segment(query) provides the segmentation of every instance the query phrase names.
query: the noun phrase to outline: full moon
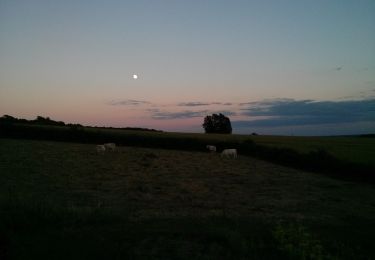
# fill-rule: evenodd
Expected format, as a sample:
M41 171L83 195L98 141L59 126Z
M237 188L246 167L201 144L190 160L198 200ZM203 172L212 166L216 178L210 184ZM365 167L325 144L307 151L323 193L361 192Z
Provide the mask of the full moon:
M133 79L138 79L138 75L134 74L133 75Z

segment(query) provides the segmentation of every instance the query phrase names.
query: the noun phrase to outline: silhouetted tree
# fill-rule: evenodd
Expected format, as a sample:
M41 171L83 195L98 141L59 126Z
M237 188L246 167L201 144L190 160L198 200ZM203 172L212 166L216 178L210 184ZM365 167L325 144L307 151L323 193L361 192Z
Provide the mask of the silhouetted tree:
M28 123L28 120L24 119L19 119L9 115L2 115L4 116L0 117L0 123L12 124L13 123Z
M4 116L0 118L1 121L6 122L17 122L18 119L13 117L9 115L2 115Z
M37 118L33 121L35 124L48 125L64 126L65 124L64 122L60 121L56 121L52 120L48 117L45 118L41 116L37 116Z
M228 134L232 133L232 129L230 119L222 114L218 114L212 114L211 116L207 116L204 118L203 129L204 127L206 133L217 133Z

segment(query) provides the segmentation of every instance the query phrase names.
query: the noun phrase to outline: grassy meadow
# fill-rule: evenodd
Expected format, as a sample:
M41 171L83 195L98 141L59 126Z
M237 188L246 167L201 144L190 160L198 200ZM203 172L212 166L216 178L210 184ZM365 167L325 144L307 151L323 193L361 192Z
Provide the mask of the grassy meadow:
M176 133L169 133L154 131L127 130L111 128L72 126L34 125L33 124L9 123L0 123L0 138L9 138L43 140L84 143L102 143L111 140L119 145L180 150L203 151L206 144L216 145L219 151L228 147L237 148L241 154L245 154L302 169L321 171L330 167L329 171L343 171L362 168L364 172L371 172L375 170L375 138L370 136L303 137L287 136L239 135ZM316 164L315 170L310 167ZM298 167L296 162L301 162ZM322 163L322 159L327 161Z
M168 149L138 147L123 145L114 152L97 154L94 144L86 144L32 140L20 140L1 138L0 143L0 259L225 259L375 259L373 248L375 225L375 185L335 179L319 174L288 168L248 156L240 156L236 159L228 159L203 151L187 151ZM255 142L267 142L259 137L255 137ZM224 138L245 138L238 135ZM166 133L144 133L162 135ZM220 137L212 135L213 140Z
M371 137L351 136L318 137L285 136L265 136L257 135L250 138L256 143L261 145L265 145L273 147L281 147L290 148L303 153L306 153L310 151L322 149L326 151L330 154L339 159L356 163L375 166L375 138Z

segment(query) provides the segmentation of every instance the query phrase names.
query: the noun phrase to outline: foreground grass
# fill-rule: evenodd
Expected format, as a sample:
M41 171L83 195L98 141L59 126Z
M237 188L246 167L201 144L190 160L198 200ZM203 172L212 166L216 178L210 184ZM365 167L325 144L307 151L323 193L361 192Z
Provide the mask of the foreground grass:
M128 147L120 147L117 152L100 155L96 154L94 145L4 139L0 139L0 258L71 259L98 258L192 259L290 258L303 259L346 258L350 259L373 258L372 242L375 238L375 190L373 185L342 181L311 173L286 168L248 157L241 157L236 160L222 159L217 154Z

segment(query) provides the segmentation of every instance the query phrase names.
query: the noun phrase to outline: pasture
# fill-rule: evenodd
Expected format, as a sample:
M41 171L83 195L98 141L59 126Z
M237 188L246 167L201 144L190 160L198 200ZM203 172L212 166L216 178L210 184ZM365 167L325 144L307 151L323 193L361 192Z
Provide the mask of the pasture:
M84 144L44 141L0 139L0 258L23 259L81 259L94 258L125 259L237 259L260 258L313 259L361 259L374 258L373 246L375 226L375 185L334 179L323 175L289 168L239 154L238 159L222 158L216 153L203 152L124 146L118 147L116 151L97 154L95 144Z
M251 140L260 145L265 145L273 147L281 147L290 148L303 153L306 153L313 150L317 150L321 149L326 151L337 158L343 160L356 163L375 166L375 138L371 137L349 136L319 137L284 136L252 136Z
M347 136L325 137L304 137L286 136L238 135L179 133L169 133L150 131L127 130L112 128L86 127L78 127L20 124L0 124L0 138L13 138L43 140L71 142L86 143L102 143L111 140L118 144L143 147L181 150L204 151L204 147L208 144L216 145L219 151L230 146L234 148L241 148L241 153L247 153L251 155L257 155L264 159L271 159L274 148L282 148L290 149L297 152L296 156L302 156L318 150L324 151L334 158L340 161L355 164L359 164L366 167L375 168L375 138L371 137ZM269 150L262 154L257 153L260 150L264 150L265 147Z

